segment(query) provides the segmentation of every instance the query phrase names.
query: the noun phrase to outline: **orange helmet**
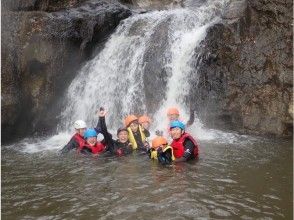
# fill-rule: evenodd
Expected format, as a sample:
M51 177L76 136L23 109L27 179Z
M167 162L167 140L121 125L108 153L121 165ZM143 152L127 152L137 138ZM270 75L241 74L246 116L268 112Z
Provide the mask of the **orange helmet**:
M128 115L125 119L125 121L124 122L126 127L127 127L134 121L138 120L138 118L134 115Z
M151 123L151 119L146 115L144 115L140 117L139 118L138 120L140 124L145 123L146 122Z
M166 145L167 143L167 142L166 138L165 138L161 136L159 136L155 137L152 141L152 148L157 148L162 145Z
M172 114L179 115L180 114L178 109L174 107L170 108L169 108L167 112L167 115L174 115Z

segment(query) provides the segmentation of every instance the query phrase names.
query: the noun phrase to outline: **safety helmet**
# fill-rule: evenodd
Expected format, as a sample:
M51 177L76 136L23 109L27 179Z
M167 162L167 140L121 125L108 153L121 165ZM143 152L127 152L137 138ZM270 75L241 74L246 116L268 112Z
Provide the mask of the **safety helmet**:
M138 120L140 124L145 123L146 122L151 123L151 119L146 115L142 115L144 116L140 116Z
M86 139L92 137L97 137L97 131L96 133L95 129L87 129L84 134L84 138Z
M157 148L162 145L166 145L167 143L167 142L166 138L165 138L161 136L159 136L155 137L152 141L152 148Z
M172 121L170 124L170 129L177 127L183 130L185 130L185 124L182 122L178 120L174 120L176 121Z
M125 119L125 121L124 122L126 127L127 127L134 121L138 120L138 118L134 115L128 115Z
M172 114L179 115L180 114L178 109L174 107L172 107L167 110L167 115L174 115Z
M117 136L120 132L124 131L128 132L127 128L123 127L119 128L117 131Z
M86 128L87 127L85 122L82 120L78 120L74 122L74 127L75 129L79 129Z

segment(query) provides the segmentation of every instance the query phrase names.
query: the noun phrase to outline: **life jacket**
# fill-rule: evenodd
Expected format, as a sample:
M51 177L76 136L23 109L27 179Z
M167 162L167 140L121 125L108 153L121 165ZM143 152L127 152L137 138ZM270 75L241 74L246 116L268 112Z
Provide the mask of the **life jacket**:
M192 141L195 146L193 152L194 157L197 157L199 153L198 145L196 141L190 134L186 133L184 133L179 139L175 140L174 139L172 143L171 144L172 149L173 147L173 151L175 158L179 158L183 157L185 150L184 146L184 142L186 139L187 138Z
M151 149L150 158L153 159L158 160L158 151L155 149ZM168 145L168 146L165 147L162 152L166 152L170 150L171 152L173 162L175 159L174 152L173 154L173 149L172 147Z
M98 142L93 146L88 145L90 144L85 143L84 145L80 146L79 147L78 151L80 152L84 149L86 148L91 150L90 151L93 153L91 154L98 154L104 151L105 149L105 144L100 143L102 142Z
M128 132L128 137L129 141L132 145L133 150L137 149L138 146L133 133L130 127L127 128ZM139 125L139 129L138 127L140 133L141 139L143 143L146 141L146 137L142 129L141 125Z
M83 144L84 146L86 142L84 138L83 139L83 135L82 137L79 133L76 133L74 136L75 141L78 143L79 147L83 146Z

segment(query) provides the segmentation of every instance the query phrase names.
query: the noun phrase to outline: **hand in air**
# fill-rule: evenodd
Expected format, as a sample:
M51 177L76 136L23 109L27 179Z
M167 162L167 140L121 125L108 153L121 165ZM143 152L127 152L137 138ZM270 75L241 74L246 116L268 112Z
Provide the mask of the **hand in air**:
M98 115L100 117L105 117L107 113L107 112L103 107L99 107L101 108L97 111L99 112Z

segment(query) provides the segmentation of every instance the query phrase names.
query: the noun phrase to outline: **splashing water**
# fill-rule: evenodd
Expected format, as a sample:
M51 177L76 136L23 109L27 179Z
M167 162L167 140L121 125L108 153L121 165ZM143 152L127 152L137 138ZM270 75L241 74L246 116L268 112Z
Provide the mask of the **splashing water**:
M25 152L31 153L46 150L58 150L68 141L73 130L72 125L75 120L82 119L86 121L89 127L94 127L98 119L96 111L101 105L110 111L107 117L108 127L113 130L121 126L124 116L131 113L146 113L147 109L146 105L148 97L145 96L144 87L144 74L145 60L145 55L150 45L151 38L156 34L161 24L168 27L166 32L168 45L160 55L166 59L161 59L162 65L168 71L167 86L161 105L152 117L154 122L151 129L152 133L157 129L166 130L168 123L166 115L166 109L171 106L179 107L181 114L181 118L185 123L189 115L187 104L187 99L189 95L189 78L197 78L197 68L192 67L192 59L201 41L205 39L207 29L215 23L220 21L219 16L228 1L208 1L195 9L191 10L187 8L149 12L132 16L122 22L106 43L104 49L92 60L86 64L68 88L65 99L66 106L61 115L61 121L58 127L58 134L47 139L25 139L20 144ZM205 129L200 120L196 118L194 124L189 128L190 132L201 140L215 140L216 142L233 143L241 138L237 135L209 129Z
M155 11L141 15L136 15L125 20L119 27L106 44L104 50L85 66L69 87L66 98L68 104L62 114L62 121L60 125L62 131L71 128L74 120L82 119L93 125L97 119L94 114L96 109L100 106L104 106L112 112L108 117L108 121L109 127L114 128L121 126L121 119L126 115L132 113L142 113L146 112L146 101L143 78L144 72L144 55L150 46L151 36L156 32L159 25L163 24L168 25L167 37L169 46L164 51L162 56L167 57L171 57L171 59L163 59L163 66L170 70L169 77L167 84L166 98L160 108L154 116L155 122L153 127L160 128L163 124L161 119L165 116L165 109L171 105L176 105L183 109L182 113L182 117L186 117L187 114L184 100L188 97L189 85L187 78L191 75L192 71L190 61L197 46L205 37L207 28L218 20L213 11L218 6L209 2L197 9L197 13L188 9L179 9L163 11Z

